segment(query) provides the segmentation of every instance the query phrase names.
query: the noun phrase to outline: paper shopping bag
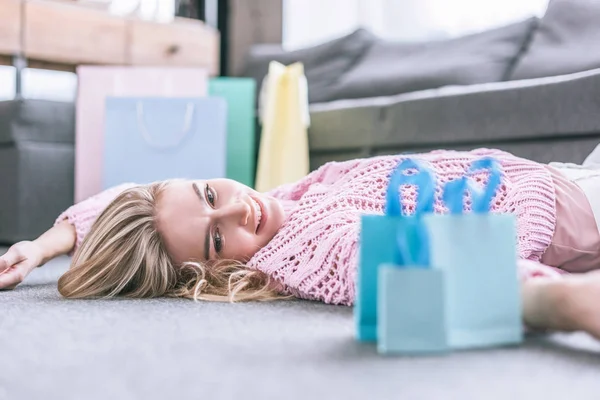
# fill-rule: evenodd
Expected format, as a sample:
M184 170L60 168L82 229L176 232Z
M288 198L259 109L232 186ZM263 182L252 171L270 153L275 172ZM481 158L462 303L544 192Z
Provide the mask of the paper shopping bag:
M102 169L105 114L105 99L110 96L127 97L157 96L170 98L177 97L206 97L208 75L206 70L197 68L152 67L82 66L77 68L78 80L78 89L76 115L75 202L79 202L91 196L96 194L102 190Z
M308 104L307 85L302 64L298 63L287 66L272 61L261 93L262 101L261 110L262 132L259 151L256 181L256 190L265 192L283 184L295 182L306 176L309 172L309 153L307 132L308 124Z
M103 147L102 172L102 188L106 189L126 182L145 183L176 178L191 179L203 179L224 178L226 174L227 134L227 105L225 100L220 98L111 98L106 100L106 121Z
M401 266L397 264L383 264L378 271L377 322L377 348L379 353L388 354L398 353L403 354L443 353L449 351L448 332L448 324L446 314L446 302L445 277L443 271L438 269L409 266Z
M377 341L379 351L384 353L399 352L438 352L447 350L447 331L445 311L445 293L443 272L432 267L429 256L429 244L428 233L423 218L433 211L435 179L431 171L408 158L401 163L390 177L386 199L386 211L384 216L363 216L361 220L360 254L355 305L355 316L357 339L361 341ZM417 205L414 216L403 214L399 193L406 183L417 186ZM407 174L415 170L416 174Z
M501 180L500 166L494 159L484 158L472 164L466 175L443 186L441 193L451 215L433 214L433 177L410 160L405 160L392 175L387 191L386 216L363 216L360 243L360 261L357 279L355 314L358 339L366 341L376 340L379 352L407 354L439 352L461 349L517 344L522 341L522 322L519 285L516 263L516 226L514 215L490 214L491 204ZM415 216L402 215L401 202L397 196L400 186L413 183L417 188L418 197ZM489 170L487 182L482 188L474 184L469 176ZM463 213L464 193L469 193L472 213ZM400 170L409 167L418 172L405 177L398 176Z
M256 83L253 79L245 78L238 78L220 77L209 79L209 96L214 97L222 97L227 103L227 177L242 183L250 187L254 187L256 168L256 135L255 131L256 123Z
M473 163L467 175L446 184L443 190L443 199L450 211L449 215L424 216L428 227L430 242L431 262L445 272L447 296L447 312L450 347L457 349L516 344L521 342L523 334L519 283L517 267L516 220L513 214L490 214L491 203L498 187L501 183L501 171L497 162L489 157ZM482 170L489 170L489 179L483 188L477 186L468 176ZM463 214L463 200L467 191L470 195L472 213Z

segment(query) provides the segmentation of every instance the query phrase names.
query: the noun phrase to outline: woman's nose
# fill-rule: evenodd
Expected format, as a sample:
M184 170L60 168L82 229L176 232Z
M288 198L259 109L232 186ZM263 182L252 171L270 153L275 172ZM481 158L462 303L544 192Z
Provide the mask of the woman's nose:
M219 216L220 219L230 219L239 224L243 226L247 225L251 216L251 209L249 205L243 201L240 200L235 202L225 205L218 210L220 215Z

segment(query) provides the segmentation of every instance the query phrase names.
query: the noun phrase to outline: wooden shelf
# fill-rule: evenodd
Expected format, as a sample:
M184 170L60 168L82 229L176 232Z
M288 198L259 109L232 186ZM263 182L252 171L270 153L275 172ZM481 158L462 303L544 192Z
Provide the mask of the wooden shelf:
M0 0L0 54L13 54L19 51L21 39L21 0Z
M46 68L71 70L81 64L104 65L135 65L204 67L213 75L219 74L219 32L199 21L177 17L174 22L167 24L113 16L104 11L70 3L51 0L0 0L0 56L20 55L31 61L30 65L36 64Z
M130 25L131 43L129 47L128 62L133 65L162 65L185 66L195 65L200 66L207 66L210 75L217 75L219 71L219 35L212 29L203 24L199 24L192 20L181 18L177 18L173 24L162 24L144 21L131 21Z
M126 64L126 48L127 24L126 20L111 16L98 10L62 3L40 0L27 0L25 10L25 24L23 48L23 52L26 57L38 60L45 60L67 64Z

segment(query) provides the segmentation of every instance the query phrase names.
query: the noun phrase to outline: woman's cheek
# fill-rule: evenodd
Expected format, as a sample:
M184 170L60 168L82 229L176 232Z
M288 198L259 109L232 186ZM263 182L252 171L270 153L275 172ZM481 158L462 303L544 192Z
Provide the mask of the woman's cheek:
M227 238L228 249L227 253L231 256L227 257L238 261L245 262L249 261L260 248L256 241L256 237L252 237L251 235L246 233L238 235L233 235Z

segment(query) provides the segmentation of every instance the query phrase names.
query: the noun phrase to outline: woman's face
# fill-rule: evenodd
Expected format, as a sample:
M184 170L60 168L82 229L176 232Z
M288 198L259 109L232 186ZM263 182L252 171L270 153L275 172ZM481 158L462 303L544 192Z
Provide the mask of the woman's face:
M157 203L157 226L175 263L179 264L188 261L197 261L202 262L221 259L236 260L242 262L246 262L272 239L283 224L285 218L283 208L277 199L257 192L241 183L227 179L216 179L200 181L177 181L167 186Z

